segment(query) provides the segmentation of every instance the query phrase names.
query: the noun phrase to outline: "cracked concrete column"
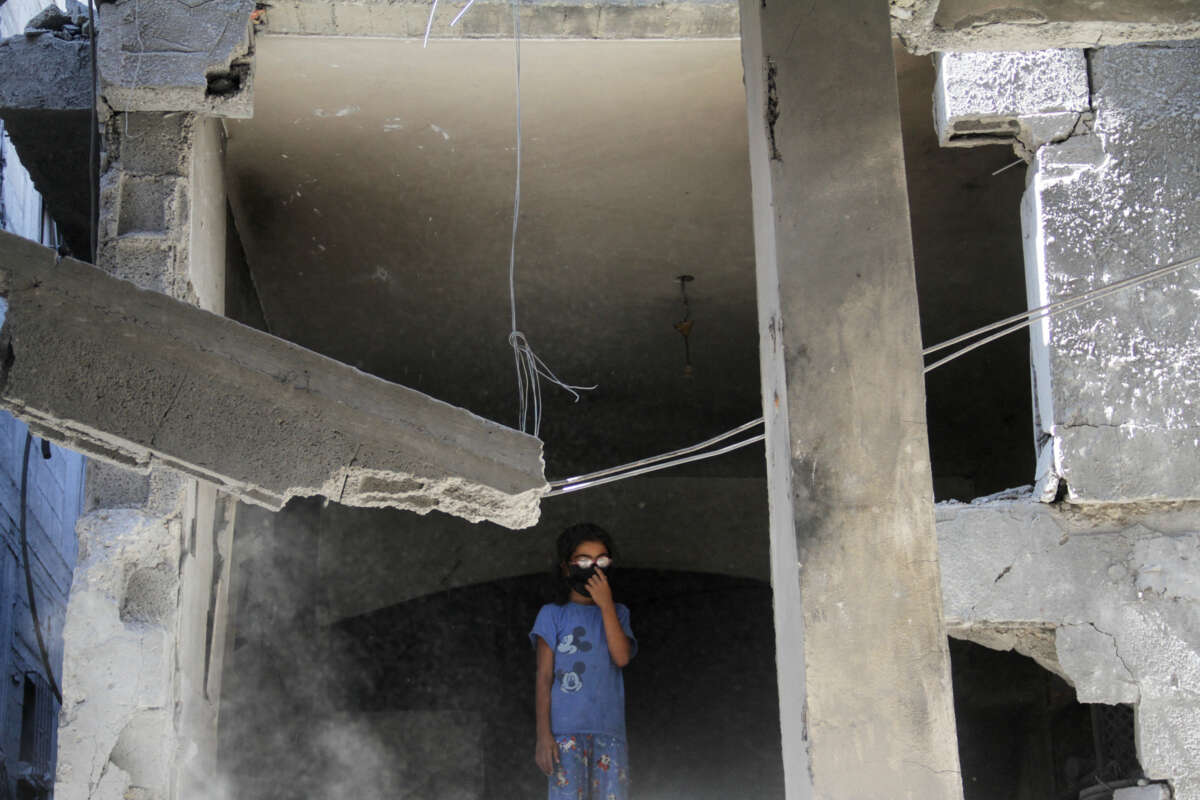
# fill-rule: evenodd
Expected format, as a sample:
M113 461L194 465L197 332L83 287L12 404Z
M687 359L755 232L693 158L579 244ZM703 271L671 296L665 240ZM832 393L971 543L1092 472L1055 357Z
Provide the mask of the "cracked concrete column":
M1200 72L1200 42L1171 45L1124 46L1093 51L1089 57L1094 124L1062 142L1041 145L1031 165L1022 210L1029 305L1035 307L1200 254L1200 99L1194 79ZM1200 407L1193 401L1200 390L1200 321L1195 299L1200 290L1200 269L1193 267L1040 322L1030 330L1035 388L1035 430L1039 447L1039 492L1044 499L1052 499L1063 481L1071 502L1092 503L1194 499L1200 495Z
M880 0L821 0L805 4L747 0L741 4L743 58L747 90L764 411L766 419L772 575L785 780L788 797L961 798L947 643L942 622L914 270L887 2Z

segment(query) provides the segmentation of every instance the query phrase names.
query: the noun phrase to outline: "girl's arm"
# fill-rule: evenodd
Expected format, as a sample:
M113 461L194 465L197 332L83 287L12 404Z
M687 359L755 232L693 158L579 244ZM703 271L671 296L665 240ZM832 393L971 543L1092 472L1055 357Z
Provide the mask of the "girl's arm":
M596 568L595 573L587 584L589 594L601 611L610 656L614 664L619 668L624 668L632 658L632 647L620 624L612 596L611 588L601 568Z
M537 667L535 691L535 713L537 729L537 740L535 748L535 761L544 774L551 775L559 762L558 749L551 731L550 718L550 698L554 675L554 654L545 640L538 636L537 645Z

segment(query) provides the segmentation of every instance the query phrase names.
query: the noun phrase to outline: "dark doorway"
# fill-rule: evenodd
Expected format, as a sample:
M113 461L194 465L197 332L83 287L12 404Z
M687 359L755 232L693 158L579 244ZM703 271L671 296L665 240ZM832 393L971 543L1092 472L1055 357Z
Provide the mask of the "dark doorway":
M959 748L965 800L1077 800L1107 800L1115 788L1133 785L1143 774L1135 756L1133 708L1123 705L1080 704L1071 685L1029 658L1011 651L997 651L969 642L951 639L950 644Z

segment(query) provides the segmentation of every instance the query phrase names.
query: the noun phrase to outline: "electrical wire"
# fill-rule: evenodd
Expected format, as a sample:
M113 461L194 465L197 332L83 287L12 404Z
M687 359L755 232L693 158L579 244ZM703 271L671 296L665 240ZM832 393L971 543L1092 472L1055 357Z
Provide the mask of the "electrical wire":
M1002 319L922 350L922 355L927 355L987 333L996 332L968 345L925 367L927 373L983 345L1029 326L1034 322L1071 310L1090 302L1176 271L1200 264L1200 256L1170 264ZM545 496L556 496L723 454L765 439L765 433L714 451L689 455L747 430L764 422L764 417L760 417L703 442L663 454L582 475L550 482L551 491Z
M633 469L593 480L559 486L551 490L547 496L555 496L601 485L676 466L725 454L734 450L760 442L765 439L765 434L759 434L744 440L733 443L717 450L694 454L668 462L643 467L639 469Z
M599 387L569 384L559 378L532 348L526 336L518 327L515 273L515 257L520 214L522 162L521 55L520 0L511 0L514 36L515 104L516 113L515 150L516 165L508 274L510 309L510 330L507 340L513 352L518 398L518 428L525 433L532 424L532 435L539 436L542 414L541 381L545 380L565 390L577 403L580 399L580 392L593 390ZM427 47L439 0L433 0L424 37L424 46ZM471 0L451 21L451 26L456 25L476 1Z
M521 34L519 12L519 0L511 0L514 33L516 120L516 169L508 277L510 300L510 330L508 341L513 351L517 382L519 430L525 432L530 421L532 422L532 433L535 437L540 434L541 414L541 380L545 379L568 392L577 403L580 398L579 392L594 390L597 386L585 386L569 384L558 378L543 360L534 352L525 335L518 327L515 279L515 255L518 231L521 191L522 157L521 72Z
M979 328L923 350L922 355L930 354L996 329L1003 328L996 333L960 349L924 368L927 373L985 344L1029 326L1036 321L1060 314L1117 292L1186 268L1200 264L1200 257L1195 257L1157 268L1015 315Z
M551 482L550 487L555 488L569 484L579 483L612 474L659 462L708 448L712 445L752 428L763 422L761 417L731 430L694 445L619 466Z
M50 687L60 706L64 702L52 670L48 652L43 635L34 590L28 544L27 525L27 497L29 458L33 435L27 430L23 456L20 495L19 521L22 555L28 599L32 620L40 655Z

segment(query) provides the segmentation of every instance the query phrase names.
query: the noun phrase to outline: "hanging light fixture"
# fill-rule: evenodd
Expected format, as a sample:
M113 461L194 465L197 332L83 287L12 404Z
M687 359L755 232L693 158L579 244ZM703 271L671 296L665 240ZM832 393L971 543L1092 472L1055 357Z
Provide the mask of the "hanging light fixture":
M680 286L682 303L684 311L684 318L674 324L674 328L683 338L685 357L685 363L683 374L686 379L694 376L694 369L691 362L689 337L695 321L690 318L690 305L686 290L687 283L694 281L694 276L687 274L677 276Z

